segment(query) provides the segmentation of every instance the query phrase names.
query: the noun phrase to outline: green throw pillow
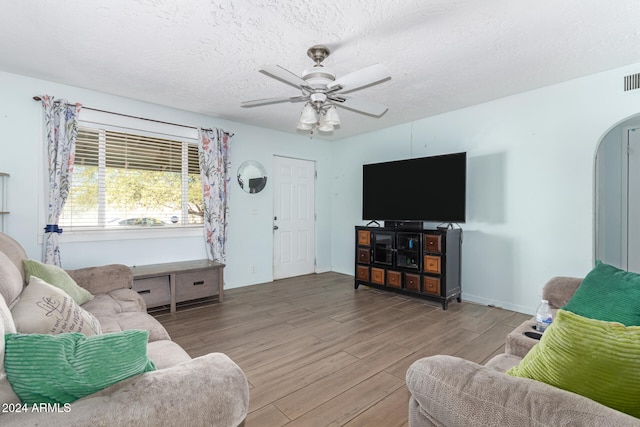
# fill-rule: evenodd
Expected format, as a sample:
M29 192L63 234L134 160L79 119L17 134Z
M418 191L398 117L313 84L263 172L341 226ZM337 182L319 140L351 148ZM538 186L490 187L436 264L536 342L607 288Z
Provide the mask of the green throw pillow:
M93 299L93 295L81 287L70 277L68 273L59 267L42 263L34 260L24 260L23 265L26 279L32 276L37 277L52 285L64 290L77 304L81 305Z
M560 309L553 322L547 329L540 340L523 359L518 366L511 368L507 373L513 376L533 379L584 396L607 406L636 417L640 417L640 327L636 326L626 327L618 322L606 322L588 318Z
M14 391L24 404L54 403L63 404L72 402L84 396L89 395L132 376L155 370L155 366L147 355L148 332L140 330L127 330L121 332L87 337L79 333L65 333L56 335L40 334L5 334L5 369L7 377Z
M618 322L628 326L640 326L640 274L624 271L598 260L594 269L588 273L568 303L562 308L585 317L606 321Z

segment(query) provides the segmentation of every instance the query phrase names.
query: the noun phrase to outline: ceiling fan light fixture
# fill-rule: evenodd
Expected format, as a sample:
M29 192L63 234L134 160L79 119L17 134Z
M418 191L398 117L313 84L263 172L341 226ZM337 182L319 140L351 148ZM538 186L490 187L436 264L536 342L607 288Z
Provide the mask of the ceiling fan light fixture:
M309 124L300 122L298 122L297 129L300 130L305 131L309 131L313 129L313 124Z
M332 106L327 109L325 115L324 113L323 118L324 122L333 126L338 126L341 124L337 109L335 106Z
M311 104L307 103L304 107L301 114L299 121L301 124L305 124L312 125L316 124L318 119L317 118L315 110Z
M301 94L297 96L268 98L242 102L241 107L253 107L284 102L305 102L296 126L298 130L312 132L316 129L320 132L332 132L341 126L341 121L335 105L344 107L352 111L377 117L381 116L389 109L385 105L345 95L341 92L353 92L389 80L391 76L388 69L383 64L376 64L348 73L337 78L333 70L325 67L321 63L331 54L330 49L322 45L315 45L308 49L307 54L315 62L314 66L304 71L299 75L277 65L266 65L259 68L260 72L300 90Z
M331 132L334 130L334 126L330 124L326 123L321 123L320 125L319 123L318 130L321 132Z

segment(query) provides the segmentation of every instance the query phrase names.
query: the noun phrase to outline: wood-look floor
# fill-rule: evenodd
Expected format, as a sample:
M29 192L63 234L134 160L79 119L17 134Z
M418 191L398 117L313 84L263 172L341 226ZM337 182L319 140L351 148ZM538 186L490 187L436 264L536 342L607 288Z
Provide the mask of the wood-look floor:
M353 277L336 273L323 273L224 291L226 301L183 310L176 313L156 315L174 339L193 357L212 352L225 352L244 370L250 384L250 410L245 427L296 426L407 426L409 394L405 384L405 373L411 363L420 358L437 354L450 354L480 363L503 351L505 335L531 316L500 309L464 302L452 302L446 311L437 303L360 286L356 291L353 286Z

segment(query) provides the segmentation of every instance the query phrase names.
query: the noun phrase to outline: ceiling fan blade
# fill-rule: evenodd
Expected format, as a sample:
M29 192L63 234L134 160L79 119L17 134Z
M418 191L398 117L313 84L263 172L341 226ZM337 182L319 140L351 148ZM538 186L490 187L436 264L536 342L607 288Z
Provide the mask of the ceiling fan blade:
M375 102L347 96L337 95L329 98L336 103L336 105L358 112L378 117L382 116L388 109L388 107L382 104Z
M299 89L305 88L306 89L311 89L305 80L291 72L277 65L267 65L260 68L260 72L283 82Z
M327 89L332 89L338 86L342 87L341 92L349 92L382 82L382 81L392 78L389 71L383 64L375 64L364 68L345 75L339 78L327 85Z
M243 107L251 107L264 105L277 103L284 102L300 102L308 100L310 98L307 96L297 96L293 97L279 97L260 99L242 102L241 105Z

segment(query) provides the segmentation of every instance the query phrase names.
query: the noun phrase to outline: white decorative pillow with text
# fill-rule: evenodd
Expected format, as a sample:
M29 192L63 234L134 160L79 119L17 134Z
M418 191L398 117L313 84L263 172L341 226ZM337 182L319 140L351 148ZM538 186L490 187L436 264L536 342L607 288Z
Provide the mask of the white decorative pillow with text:
M90 313L81 307L64 291L32 275L17 303L11 310L16 329L19 333L42 334L56 334L68 332L78 332L87 336L98 335L102 333L99 321Z

